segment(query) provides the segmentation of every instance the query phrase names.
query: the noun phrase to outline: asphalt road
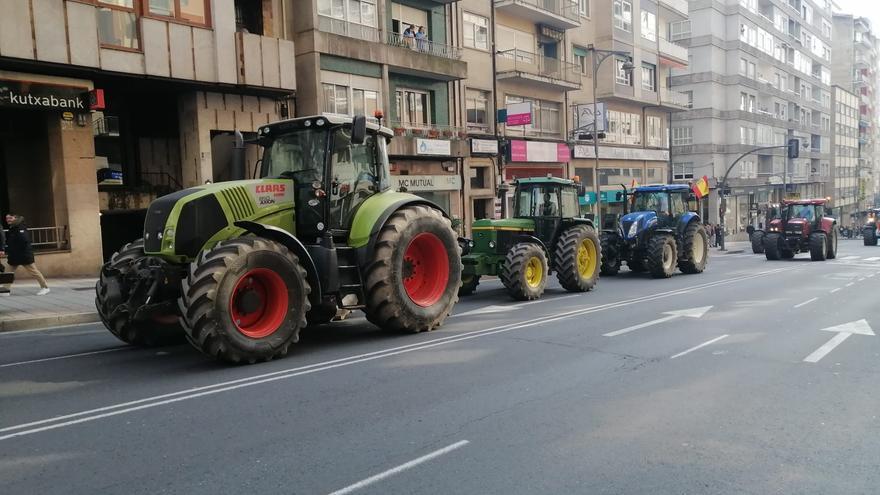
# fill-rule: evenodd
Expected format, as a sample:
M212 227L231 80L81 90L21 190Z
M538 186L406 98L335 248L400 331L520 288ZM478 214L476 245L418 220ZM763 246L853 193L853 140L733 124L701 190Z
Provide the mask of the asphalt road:
M524 304L509 301L497 281L488 281L456 307L455 315L439 330L422 335L387 335L359 318L309 331L290 357L261 365L230 367L217 365L185 346L146 350L124 347L97 325L0 335L0 490L4 495L61 493L184 494L251 493L475 494L796 493L878 493L880 454L877 385L880 342L870 328L880 329L877 285L880 280L880 248L863 247L860 241L841 241L839 260L818 263L801 254L791 261L770 262L755 254L713 255L706 273L655 280L629 273L601 280L597 291L571 295L554 285L541 301Z

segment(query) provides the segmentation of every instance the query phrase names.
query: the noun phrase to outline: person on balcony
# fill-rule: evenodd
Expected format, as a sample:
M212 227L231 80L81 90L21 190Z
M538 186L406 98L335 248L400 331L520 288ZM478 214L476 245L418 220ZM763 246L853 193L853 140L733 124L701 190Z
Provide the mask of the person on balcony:
M31 239L23 217L9 213L5 218L9 228L5 244L0 246L0 254L6 253L7 263L14 274L19 267L23 267L31 276L37 280L41 288L36 294L40 296L48 294L50 290L44 276L36 267ZM11 292L9 285L0 287L0 296L9 296Z
M415 34L416 45L418 50L424 52L427 50L427 41L428 41L424 26L419 26L418 30Z
M410 48L413 48L415 37L414 25L410 25L403 31L403 39L404 45Z

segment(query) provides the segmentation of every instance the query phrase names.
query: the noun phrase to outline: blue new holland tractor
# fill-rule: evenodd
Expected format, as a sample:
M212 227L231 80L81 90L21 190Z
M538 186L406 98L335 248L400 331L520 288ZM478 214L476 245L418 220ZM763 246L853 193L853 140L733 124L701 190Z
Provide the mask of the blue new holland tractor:
M703 273L708 261L708 239L698 214L693 211L697 209L697 201L689 187L685 184L639 186L630 192L624 188L621 194L624 205L624 214L614 225L604 229L601 238L603 260L601 266L601 276L616 275L624 262L633 273L647 271L655 278L667 278L672 276L677 266L685 274Z

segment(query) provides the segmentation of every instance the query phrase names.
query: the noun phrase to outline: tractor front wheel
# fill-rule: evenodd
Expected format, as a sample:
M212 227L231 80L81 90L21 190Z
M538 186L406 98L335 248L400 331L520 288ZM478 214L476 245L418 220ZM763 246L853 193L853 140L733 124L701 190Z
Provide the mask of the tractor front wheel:
M825 233L819 232L811 233L809 240L811 261L825 261L827 254L827 237Z
M780 234L776 233L767 233L763 239L763 243L766 259L773 261L780 260L782 256L782 240Z
M617 275L621 267L621 262L620 255L618 251L619 242L619 238L616 234L608 233L604 233L601 237L601 249L602 261L600 271L601 276L612 276Z
M532 243L520 243L513 246L509 251L500 273L500 279L510 295L517 300L533 300L541 297L546 287L548 272L548 265L545 253L541 247Z
M189 273L183 284L183 294L179 301L188 341L200 351L219 360L237 363L251 363L270 360L287 353L290 346L298 341L300 330L306 326L306 315L310 309L309 299L310 287L306 279L306 274L297 257L281 244L259 237L242 237L218 243L214 248L203 252L191 264Z
M96 287L96 296L95 303L100 318L109 331L120 340L131 345L148 347L172 344L183 342L184 336L178 315L173 311L166 315L157 315L151 320L134 320L134 314L144 302L147 287L153 282L145 279L138 271L137 263L145 258L143 239L139 239L122 247L102 268ZM146 287L137 288L137 284L146 284Z
M648 245L647 267L653 278L670 278L674 273L677 259L676 244L672 236L663 234L658 234L651 238Z
M872 227L871 228L867 228L863 230L863 242L864 246L878 246L878 239L876 234L876 230Z
M468 296L473 294L476 290L479 284L480 279L480 275L464 275L463 273L462 277L461 286L458 292L459 296Z
M450 313L458 299L462 267L460 254L461 249L450 221L437 209L422 205L415 205L402 208L394 213L382 227L375 242L375 248L365 271L366 307L364 311L369 321L386 330L415 333L431 330L440 326Z
M686 228L682 245L682 251L678 264L679 269L684 273L689 274L693 274L702 273L705 269L708 259L708 237L704 229L700 226L698 222L694 221Z
M565 289L572 292L585 292L594 288L598 280L602 256L599 237L594 230L584 225L576 225L563 232L557 244L554 259L554 265L560 285Z
M837 226L835 225L832 229L830 234L830 238L828 241L827 246L826 259L835 259L837 254L838 246L838 237Z
M754 254L763 254L765 250L764 248L763 241L765 235L762 231L757 231L752 234L751 242L751 246Z

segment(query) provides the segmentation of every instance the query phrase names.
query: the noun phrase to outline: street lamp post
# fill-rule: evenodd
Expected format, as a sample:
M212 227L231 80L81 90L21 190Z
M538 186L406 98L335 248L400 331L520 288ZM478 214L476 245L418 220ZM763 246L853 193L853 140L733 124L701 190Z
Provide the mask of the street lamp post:
M614 56L628 57L621 68L626 72L632 74L634 67L631 58L631 53L623 51L597 49L593 44L587 45L587 50L591 52L592 70L592 89L593 111L593 131L592 135L593 139L594 155L594 187L596 198L596 220L601 226L601 188L599 178L599 151L598 140L599 128L597 124L597 84L598 72L601 65L607 58Z

